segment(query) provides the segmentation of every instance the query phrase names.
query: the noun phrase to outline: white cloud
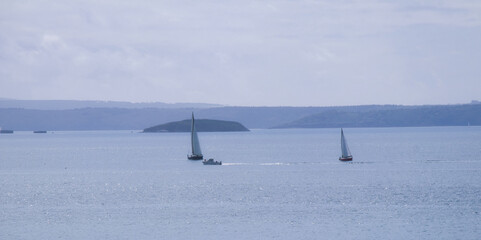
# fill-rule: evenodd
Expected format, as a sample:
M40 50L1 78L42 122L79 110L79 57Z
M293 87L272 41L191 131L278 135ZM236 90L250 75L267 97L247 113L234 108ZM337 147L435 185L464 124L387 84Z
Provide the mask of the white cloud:
M179 1L46 1L1 1L0 10L0 97L35 99L83 99L181 102L210 102L234 105L331 105L383 103L411 104L465 102L478 96L470 90L474 86L480 88L479 78L480 70L472 63L481 61L481 5L476 1L406 1L398 2L376 1L254 1L250 2L234 1ZM433 86L439 86L440 94L424 94ZM354 97L346 98L339 91L347 91ZM462 80L453 78L462 75Z

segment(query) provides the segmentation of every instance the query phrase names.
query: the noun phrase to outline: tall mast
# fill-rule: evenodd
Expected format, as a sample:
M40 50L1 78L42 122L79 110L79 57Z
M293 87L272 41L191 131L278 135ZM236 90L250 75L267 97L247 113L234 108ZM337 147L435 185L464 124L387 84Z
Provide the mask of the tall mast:
M194 117L193 111L192 113L191 129L191 143L192 153L193 155L195 151L194 150L194 120L195 122Z

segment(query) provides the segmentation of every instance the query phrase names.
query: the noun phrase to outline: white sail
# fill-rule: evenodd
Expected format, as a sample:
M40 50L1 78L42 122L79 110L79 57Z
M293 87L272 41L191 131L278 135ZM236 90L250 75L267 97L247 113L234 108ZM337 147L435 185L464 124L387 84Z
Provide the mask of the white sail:
M199 141L196 129L195 128L195 121L193 113L192 114L191 131L191 141L192 151L192 155L202 155L202 151L201 150Z
M351 154L348 146L343 133L343 131L341 128L341 144L342 158L351 157Z

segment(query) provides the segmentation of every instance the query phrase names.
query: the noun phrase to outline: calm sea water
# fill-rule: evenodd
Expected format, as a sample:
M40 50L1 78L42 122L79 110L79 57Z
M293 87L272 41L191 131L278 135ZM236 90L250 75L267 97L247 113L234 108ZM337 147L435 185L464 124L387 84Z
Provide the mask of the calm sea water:
M188 161L189 135L182 133L145 134L134 131L62 132L39 134L24 132L0 136L0 239L479 239L481 234L481 127L434 127L430 128L392 128L344 129L354 160L351 164L337 161L340 150L340 129L278 130L256 130L246 133L199 133L204 155L224 162L223 166L204 166L200 161Z

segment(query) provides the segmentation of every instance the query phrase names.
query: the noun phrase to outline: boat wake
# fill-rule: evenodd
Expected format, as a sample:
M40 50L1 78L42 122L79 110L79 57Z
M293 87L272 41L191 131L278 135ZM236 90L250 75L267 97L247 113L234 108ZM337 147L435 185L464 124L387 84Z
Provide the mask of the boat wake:
M345 162L348 164L372 164L376 162L371 161L357 161L355 162Z
M223 165L230 166L248 166L246 165L255 166L280 166L301 165L329 165L350 164L370 164L375 162L264 162L262 163L223 163Z
M289 165L293 165L293 163L288 163L274 162L271 162L267 163L223 163L223 165L230 166L274 166Z
M223 165L232 166L250 165L251 166L285 166L292 165L309 164L317 164L315 163L309 163L305 162L299 163L286 162L288 163L278 162L265 162L263 163L223 163Z
M224 166L232 166L247 165L255 165L251 163L223 163Z
M473 160L427 160L424 162L429 163L478 163L481 161L477 160L479 161Z

